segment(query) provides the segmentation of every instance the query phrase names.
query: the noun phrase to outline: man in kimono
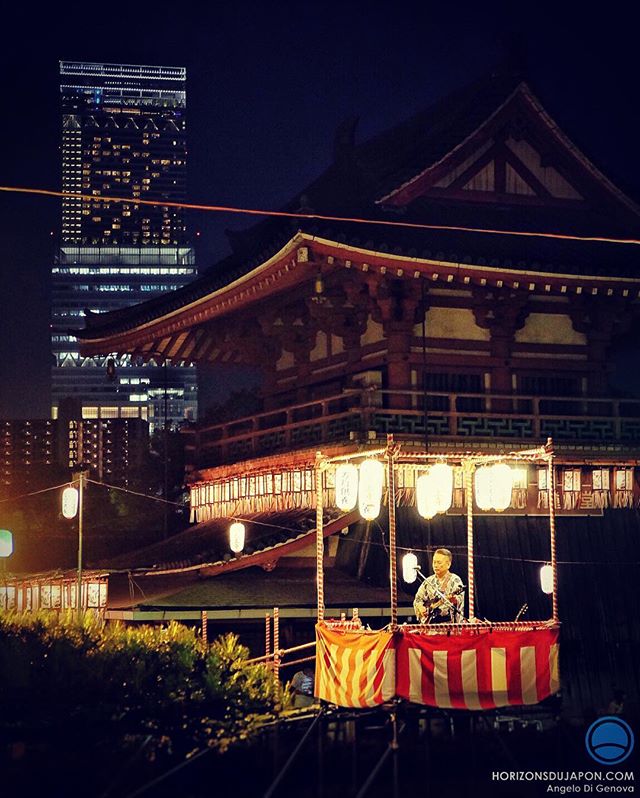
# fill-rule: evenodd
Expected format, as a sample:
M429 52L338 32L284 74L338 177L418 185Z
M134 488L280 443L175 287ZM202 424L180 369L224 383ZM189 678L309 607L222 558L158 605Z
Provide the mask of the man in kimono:
M452 560L452 554L447 548L438 548L434 553L432 563L434 573L425 580L417 591L414 601L414 611L419 622L431 624L462 622L464 618L464 586L460 577L450 571Z

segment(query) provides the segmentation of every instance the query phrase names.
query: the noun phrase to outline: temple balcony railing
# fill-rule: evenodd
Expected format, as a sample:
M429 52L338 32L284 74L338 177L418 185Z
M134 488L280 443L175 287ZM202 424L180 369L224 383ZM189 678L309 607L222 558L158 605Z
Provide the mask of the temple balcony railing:
M556 396L492 393L463 393L429 392L426 397L421 391L401 391L351 389L340 394L258 413L246 417L201 426L191 431L187 444L188 461L197 468L212 467L245 459L324 444L369 440L392 433L400 440L420 442L427 437L432 443L469 445L470 441L500 443L515 445L542 442L551 437L561 445L601 449L611 443L627 449L640 448L640 399L614 397Z

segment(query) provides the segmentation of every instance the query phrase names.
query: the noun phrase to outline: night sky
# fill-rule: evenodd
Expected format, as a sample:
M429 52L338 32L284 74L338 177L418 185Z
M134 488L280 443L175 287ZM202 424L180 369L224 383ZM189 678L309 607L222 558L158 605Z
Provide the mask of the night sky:
M640 194L637 43L634 22L616 14L616 3L600 7L597 16L589 17L585 5L526 3L504 7L492 4L378 2L215 2L49 4L42 12L25 3L3 17L1 184L60 189L60 119L58 89L58 59L187 66L189 201L275 209L299 192L330 163L335 128L347 117L359 116L358 138L365 138L401 121L459 86L477 79L505 58L515 41L526 62L529 81L549 112L572 139L611 178L638 201ZM59 224L59 200L0 194L0 418L48 417L50 411L49 380L49 277ZM247 217L194 213L188 218L202 272L227 252L224 230L251 224ZM562 5L581 10L579 20Z

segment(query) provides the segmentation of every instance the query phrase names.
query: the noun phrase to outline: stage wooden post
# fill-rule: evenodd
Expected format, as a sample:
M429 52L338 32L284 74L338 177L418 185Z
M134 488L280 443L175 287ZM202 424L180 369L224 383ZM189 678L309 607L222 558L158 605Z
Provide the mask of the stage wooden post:
M475 619L475 584L474 561L473 511L473 479L476 465L472 462L466 462L464 468L464 482L467 518L467 546L468 568L469 620L472 621Z
M202 639L205 644L208 644L208 616L206 610L201 610L201 625Z
M265 653L266 657L270 657L271 651L271 616L268 612L265 617ZM266 663L269 668L272 668L272 663L266 658Z
M324 550L323 519L323 458L321 452L316 452L315 477L316 499L316 560L317 608L317 621L321 623L324 619L324 572L323 568Z
M280 661L279 644L279 608L275 607L273 611L273 654L274 652L273 660L273 670L276 680L279 680Z
M550 533L551 562L553 583L552 600L552 618L555 624L559 622L557 599L557 568L556 545L556 524L555 501L555 478L554 461L553 442L550 437L546 443L548 475L547 482L549 509Z
M395 466L395 446L392 434L387 436L387 449L386 453L387 465L388 504L389 518L389 562L391 624L393 632L397 627L397 562L396 539L396 511Z

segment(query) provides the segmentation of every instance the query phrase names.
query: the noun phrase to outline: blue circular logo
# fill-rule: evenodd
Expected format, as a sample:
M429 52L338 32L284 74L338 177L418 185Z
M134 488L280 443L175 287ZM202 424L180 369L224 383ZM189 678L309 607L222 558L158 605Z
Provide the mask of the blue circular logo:
M634 734L628 723L616 716L604 716L590 725L585 737L585 743L587 751L592 758L600 764L609 765L616 765L627 759L634 747Z

